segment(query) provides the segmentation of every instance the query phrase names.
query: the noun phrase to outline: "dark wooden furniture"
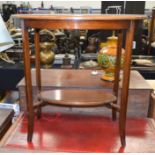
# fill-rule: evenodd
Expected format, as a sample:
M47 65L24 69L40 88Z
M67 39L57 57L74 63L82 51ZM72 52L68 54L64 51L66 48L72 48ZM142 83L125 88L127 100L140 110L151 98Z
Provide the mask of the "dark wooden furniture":
M154 38L155 40L154 36L155 30L155 8L153 9L152 10L152 16L150 26L149 38L148 51L148 55L152 54L151 53L151 44L154 40L155 42Z
M102 70L98 70L99 75L92 75L92 70L88 69L89 70L77 69L70 69L72 70L64 69L42 69L41 75L42 77L42 87L44 87L46 89L52 88L50 89L59 88L74 88L101 89L108 89L113 87L113 83L111 82L107 82L100 79L101 75L103 72ZM140 74L138 71L134 70L131 71L130 84L130 89L151 89L151 88L147 82L145 80ZM31 70L32 80L32 85L33 89L36 89L37 85L36 84L36 76L35 74L36 70L34 69ZM23 87L25 87L25 79L23 78L18 84L17 86L18 88ZM120 77L119 86L122 87L122 78L123 74L121 71Z
M24 69L23 64L19 63L13 64L9 64L3 61L0 61L0 84L1 82L0 87L0 91L12 90L16 90L17 89L16 86L19 81L23 78L24 74L23 67ZM10 79L11 77L11 81Z
M114 121L116 118L116 113L117 109L120 112L119 127L121 142L122 146L125 146L125 134L126 116L128 95L130 68L131 58L132 44L134 32L136 21L142 20L146 16L136 15L92 15L34 15L28 14L30 15L16 15L12 17L21 19L23 36L24 61L25 65L26 92L27 103L28 113L28 141L32 141L33 130L34 122L34 108L37 107L38 109L38 113L40 116L41 106L52 103L57 102L58 105L63 105L67 103L65 102L71 100L61 95L64 91L60 90L59 93L56 93L57 90L51 90L51 92L47 91L42 94L41 87L40 64L40 60L39 33L39 29L49 28L52 29L103 29L118 30L118 45L116 65L115 74L115 79L113 89L113 94L106 94L106 100L102 97L103 91L99 97L99 101L94 97L93 101L94 105L100 105L102 99L102 105L107 103L107 99L109 104L111 104L112 108L112 114ZM37 103L33 105L32 90L32 84L30 67L29 44L29 38L28 29L33 27L35 30L35 35L36 61L36 79L39 95L39 99ZM124 77L123 75L122 89L120 101L120 109L117 105L118 88L120 67L121 49L122 47L123 31L126 31L126 41L125 52L126 50L125 59L125 64L123 70ZM49 93L53 93L58 97L50 98L50 103L46 100ZM80 98L75 96L72 100L74 102L68 106L76 106L75 102ZM88 105L92 106L91 101L93 100L83 99ZM92 89L91 92L95 97L98 93L98 91ZM68 95L72 96L73 93L66 91L64 96ZM81 89L74 89L77 93L81 94ZM86 95L86 98L89 98L90 92ZM84 102L82 106L85 104Z
M154 120L155 118L155 80L147 80L147 84L148 82L149 84L153 90L151 93L150 102L150 118L151 116Z
M91 74L92 70L72 70L64 69L66 70L54 69L42 69L42 82L42 90L61 89L69 89L73 88L80 89L101 89L105 88L103 89L109 92L112 87L112 83L108 83L103 81L100 79L101 75L99 74L95 76ZM129 92L128 99L128 117L142 117L146 118L148 115L148 117L152 117L152 104L150 101L150 95L153 89L140 74L138 71L133 71L132 69L130 76ZM72 108L71 112L70 107L66 107L52 106L53 107L48 106L43 108L43 112L50 113L60 112L63 113L70 113L75 112L82 111L85 113L90 113L90 108ZM26 111L26 103L25 82L24 77L18 84L17 88L18 87L20 99L19 104L20 102L20 108L22 111ZM38 101L36 96L37 92L35 73L35 71L33 68L31 71L32 79L33 101L34 102ZM97 107L95 107L91 109L91 113L96 115L99 114L109 115L109 111L103 107L100 107L100 113ZM122 77L119 83L120 83L120 91L121 89L122 81ZM139 111L140 112L134 113L134 109L138 109ZM98 70L99 73L102 73L102 70ZM118 98L118 100L120 96L119 94Z
M0 109L0 140L2 138L7 131L11 125L12 124L12 120L14 113L15 112L11 109Z

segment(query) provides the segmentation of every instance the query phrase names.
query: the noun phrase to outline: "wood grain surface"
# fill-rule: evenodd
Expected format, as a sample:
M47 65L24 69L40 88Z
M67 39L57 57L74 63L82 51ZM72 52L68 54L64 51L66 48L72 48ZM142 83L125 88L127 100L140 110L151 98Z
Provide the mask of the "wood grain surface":
M144 15L140 15L124 14L118 15L114 14L109 15L105 14L99 15L91 14L87 15L89 14L73 14L75 15L67 14L15 14L17 15L13 15L13 18L27 19L40 20L94 20L92 21L97 20L141 20L147 17Z
M97 106L116 101L116 97L113 95L102 90L94 90L72 89L63 90L57 89L58 90L42 91L40 94L39 100L40 98L43 102L47 102L49 104L53 104L65 106L78 106L82 107L87 106Z
M41 69L42 83L42 87L55 87L59 88L63 87L90 88L94 88L98 89L105 88L112 88L113 83L101 80L101 74L103 74L103 71L101 70L98 71L99 74L94 76L90 73L94 70L82 70L78 69L76 70L70 69L72 70L64 69ZM130 80L130 84L129 88L132 89L145 89L149 90L152 89L151 87L140 74L138 71L131 70L131 75ZM31 70L32 78L32 85L35 86L36 86L35 69L33 69ZM24 78L18 83L18 87L23 87L25 86L25 82ZM122 85L122 73L119 84L120 82L120 88Z

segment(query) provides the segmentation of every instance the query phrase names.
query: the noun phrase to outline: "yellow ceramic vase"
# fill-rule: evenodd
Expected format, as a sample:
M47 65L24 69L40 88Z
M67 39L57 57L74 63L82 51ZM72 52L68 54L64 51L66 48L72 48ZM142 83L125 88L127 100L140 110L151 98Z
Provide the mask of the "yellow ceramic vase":
M103 68L104 72L104 73L101 78L102 79L108 81L114 81L115 64L116 62L117 46L117 42L118 38L113 34L112 36L107 38L107 41L106 46L102 47L102 48L99 52L97 58L99 65ZM121 63L121 67L123 65L124 55L124 49L122 49Z

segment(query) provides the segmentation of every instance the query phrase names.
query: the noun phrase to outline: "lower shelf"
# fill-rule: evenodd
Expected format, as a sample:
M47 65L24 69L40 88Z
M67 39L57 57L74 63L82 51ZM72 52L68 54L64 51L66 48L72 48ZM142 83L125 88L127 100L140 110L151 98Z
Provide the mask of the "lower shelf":
M102 90L88 89L59 89L55 90L47 91L42 91L40 94L39 99L44 102L51 104L53 104L65 106L97 106L102 105L107 103L111 103L116 101L116 97L113 95Z

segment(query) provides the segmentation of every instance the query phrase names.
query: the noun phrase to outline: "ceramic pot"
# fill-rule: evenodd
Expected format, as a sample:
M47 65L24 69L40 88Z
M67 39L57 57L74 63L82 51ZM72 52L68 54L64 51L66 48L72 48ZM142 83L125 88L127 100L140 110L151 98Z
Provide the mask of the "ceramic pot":
M42 42L44 43L40 43L41 52L40 53L40 58L41 64L42 64L44 68L51 68L55 57L54 51L53 53L52 49L55 45L55 43L51 42Z
M116 59L117 49L117 40L118 40L116 36L110 36L112 37L108 37L107 46L103 47L98 53L98 56L97 57L98 63L104 71L104 73L101 78L102 79L108 81L114 81L114 75ZM121 63L121 67L123 66L124 58L124 52L125 52L123 48L122 50Z

